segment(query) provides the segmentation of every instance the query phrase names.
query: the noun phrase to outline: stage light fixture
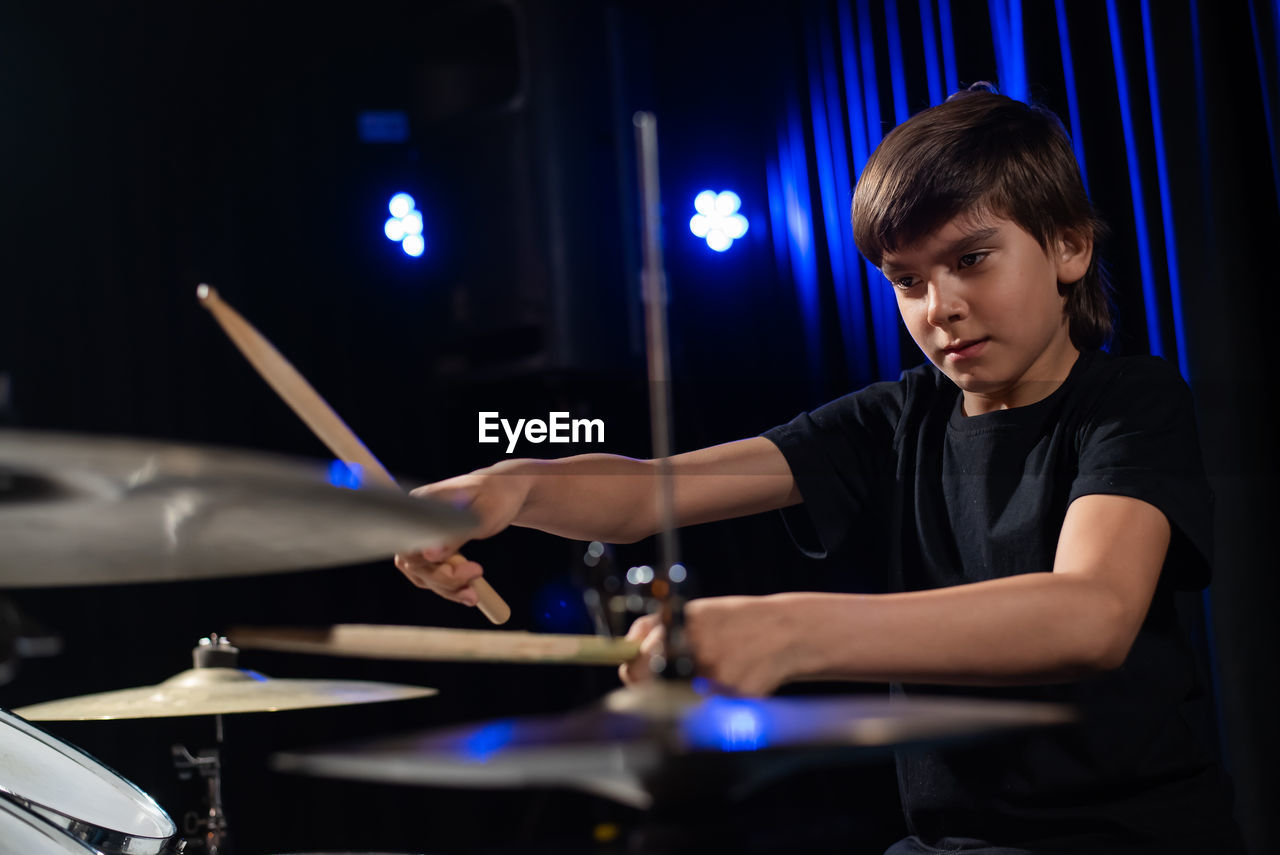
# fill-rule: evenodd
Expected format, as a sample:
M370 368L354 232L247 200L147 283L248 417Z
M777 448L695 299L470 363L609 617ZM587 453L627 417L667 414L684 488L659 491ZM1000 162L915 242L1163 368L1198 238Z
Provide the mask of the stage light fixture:
M421 213L416 210L412 210L405 214L401 219L406 235L421 235L423 230L423 223Z
M389 203L389 210L393 217L402 218L416 208L416 203L412 196L406 193L396 193L391 199Z
M729 250L734 241L744 236L749 226L747 219L739 212L742 202L738 194L730 190L720 191L704 190L696 195L694 201L695 213L689 223L690 230L697 237L705 240L709 248L718 252Z
M413 257L419 257L425 252L425 242L420 234L409 234L404 237L401 245L404 252Z
M411 257L420 257L425 252L425 240L423 236L423 219L420 211L416 210L416 203L412 196L406 193L397 193L389 200L388 209L391 215L384 224L384 233L389 240L400 243L402 250Z

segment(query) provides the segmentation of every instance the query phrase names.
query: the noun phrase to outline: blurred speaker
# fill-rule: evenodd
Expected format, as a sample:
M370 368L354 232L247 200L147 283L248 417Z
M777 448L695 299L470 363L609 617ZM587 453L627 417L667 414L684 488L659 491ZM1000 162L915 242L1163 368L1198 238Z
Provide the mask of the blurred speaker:
M448 214L430 223L444 294L432 327L441 331L436 369L441 376L472 380L549 371L606 372L617 370L639 352L638 266L632 138L625 80L624 41L617 12L590 0L521 0L517 2L471 2L442 7L414 73L410 107L412 146L423 182L431 186L435 208Z

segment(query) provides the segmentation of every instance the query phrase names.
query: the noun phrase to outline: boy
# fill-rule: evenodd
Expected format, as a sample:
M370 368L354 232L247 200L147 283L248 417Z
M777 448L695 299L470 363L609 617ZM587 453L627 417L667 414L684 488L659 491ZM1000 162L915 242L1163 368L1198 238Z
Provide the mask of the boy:
M854 191L853 226L859 249L892 283L905 325L929 361L893 382L874 384L757 437L672 457L677 522L683 525L784 508L807 515L817 556L847 547L854 520L886 537L888 595L802 594L702 599L686 604L687 632L701 673L735 692L762 695L793 679L889 681L895 694L944 691L1071 703L1084 715L1080 727L1036 733L1020 743L968 751L903 753L898 778L911 837L890 848L892 855L949 851L1010 855L1033 852L1241 852L1213 751L1196 737L1207 701L1174 616L1173 591L1207 584L1212 517L1189 392L1174 369L1154 358L1115 359L1098 350L1111 332L1105 287L1093 249L1100 231L1062 125L1052 114L982 90L963 92L890 132L870 159ZM469 504L481 520L474 537L487 537L514 523L582 540L629 542L656 531L655 464L602 454L551 461L509 461L417 491ZM469 584L482 570L445 550L397 557L397 566L416 583L463 603L475 603ZM648 615L629 632L647 655L661 643L661 626ZM627 682L647 677L645 656L621 669Z

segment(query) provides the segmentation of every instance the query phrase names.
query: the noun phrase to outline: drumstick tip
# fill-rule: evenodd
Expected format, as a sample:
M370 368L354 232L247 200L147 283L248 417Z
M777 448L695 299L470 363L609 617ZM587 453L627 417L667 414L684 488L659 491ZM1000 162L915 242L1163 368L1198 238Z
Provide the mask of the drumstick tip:
M196 294L198 299L202 302L207 302L212 298L217 296L217 291L207 284L202 283L198 285Z

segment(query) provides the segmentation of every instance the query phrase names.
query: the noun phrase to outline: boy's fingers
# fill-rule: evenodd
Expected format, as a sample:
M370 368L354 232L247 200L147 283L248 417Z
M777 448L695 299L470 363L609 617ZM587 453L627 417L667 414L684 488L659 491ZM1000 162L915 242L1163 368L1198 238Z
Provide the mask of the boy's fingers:
M394 559L395 566L403 571L412 572L437 573L446 578L453 578L461 567L476 563L469 561L455 552L450 554L446 558L435 559L427 557L420 553L397 554Z
M644 615L632 622L625 637L628 640L641 640L647 635L650 629L650 615Z
M455 541L448 541L438 546L421 550L418 554L428 561L433 562L441 562L452 556L456 556L459 550L465 541L461 540Z
M647 657L639 657L619 666L619 677L624 684L631 685L641 683L653 677L653 673L649 665Z
M632 624L626 636L628 640L640 642L638 655L631 660L619 666L619 677L626 684L630 685L643 682L653 677L650 661L652 655L660 649L664 638L664 632L659 615L649 614L636 619Z
M448 570L449 578L460 587L469 585L475 579L483 575L483 567L476 562L467 560L455 555L454 558L461 559L456 563L450 562L444 565Z
M455 553L444 561L434 562L424 559L420 553L405 555L395 555L394 565L417 587L429 589L451 600L473 606L478 602L478 596L470 583L484 574L482 566Z
M645 657L649 657L656 653L660 652L664 642L665 634L660 628L649 633L642 640L639 648L641 656Z

